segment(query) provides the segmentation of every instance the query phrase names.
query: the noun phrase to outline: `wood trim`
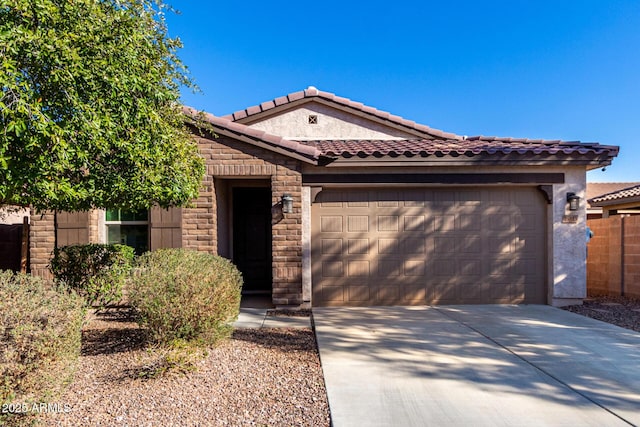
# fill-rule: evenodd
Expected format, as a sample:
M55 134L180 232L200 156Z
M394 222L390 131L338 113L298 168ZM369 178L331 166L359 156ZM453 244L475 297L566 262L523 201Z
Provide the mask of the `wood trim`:
M413 174L393 173L391 174L303 174L303 185L340 184L465 184L469 185L492 184L561 184L565 182L565 173L483 173L439 174Z
M29 245L29 229L30 225L28 216L24 216L23 219L22 231L21 246L21 250L20 271L23 273L27 273L28 269Z
M538 185L538 190L544 195L545 199L547 202L547 204L553 204L553 187L550 185Z

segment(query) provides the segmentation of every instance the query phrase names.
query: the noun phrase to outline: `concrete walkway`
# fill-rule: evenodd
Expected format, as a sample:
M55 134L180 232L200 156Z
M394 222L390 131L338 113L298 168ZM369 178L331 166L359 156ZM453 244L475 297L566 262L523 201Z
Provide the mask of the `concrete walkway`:
M279 315L275 316L270 314L268 309L264 308L245 308L241 307L238 319L233 324L234 328L311 328L311 317L293 316L289 316Z
M274 307L271 302L271 296L259 295L243 295L241 302L240 311L238 318L233 324L234 328L311 328L311 317L290 316L280 315L274 316Z
M334 427L355 426L597 426L640 425L640 334L548 306L461 306L361 308L317 308L313 309L315 328Z

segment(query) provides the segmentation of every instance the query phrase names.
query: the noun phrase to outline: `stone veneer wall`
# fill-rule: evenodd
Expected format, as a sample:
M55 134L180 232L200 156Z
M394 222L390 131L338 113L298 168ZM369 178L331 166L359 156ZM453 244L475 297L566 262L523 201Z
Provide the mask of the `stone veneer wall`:
M208 173L203 181L199 197L193 202L193 206L188 208L184 208L182 212L182 247L184 248L202 251L215 254L217 253L217 246L216 231L217 227L215 197L215 190L213 178ZM210 155L210 149L202 148L208 152L205 158ZM209 157L207 163L212 160Z
M43 213L38 213L31 209L30 216L29 247L30 253L30 270L31 274L47 278L51 278L51 274L48 267L53 250L55 246L55 238L54 215L53 211L47 211Z
M280 306L298 306L303 303L302 292L302 184L301 165L299 161L252 145L225 137L213 139L198 137L199 151L205 160L207 169L204 188L194 207L183 210L183 247L210 252L216 254L218 250L217 218L218 212L216 204L215 179L234 179L241 178L270 179L272 200L272 275L273 281L272 296L274 304ZM280 201L285 193L291 194L294 200L294 213L282 215Z

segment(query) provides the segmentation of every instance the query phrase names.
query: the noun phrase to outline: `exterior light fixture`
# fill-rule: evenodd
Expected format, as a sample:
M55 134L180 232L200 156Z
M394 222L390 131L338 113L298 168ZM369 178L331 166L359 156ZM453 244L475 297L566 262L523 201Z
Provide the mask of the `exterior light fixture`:
M573 192L569 192L566 196L567 201L569 205L569 210L572 211L577 211L579 208L580 197L578 196L574 193Z
M284 194L281 199L282 207L282 212L286 214L287 213L292 213L293 211L293 197L289 194Z

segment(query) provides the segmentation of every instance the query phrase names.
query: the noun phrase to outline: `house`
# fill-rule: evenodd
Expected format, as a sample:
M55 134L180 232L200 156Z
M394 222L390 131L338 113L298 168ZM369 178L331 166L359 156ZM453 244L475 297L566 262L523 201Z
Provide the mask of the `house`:
M603 209L601 205L591 203L592 200L597 199L601 196L608 195L632 187L640 185L640 182L588 182L586 188L587 210L587 220L603 218ZM640 209L631 210L627 209L618 210L618 213L627 214L640 214Z
M612 215L640 215L640 183L624 183L620 187L604 193L600 193L596 196L588 199L589 205L602 210L602 217L606 218Z
M618 152L618 147L589 143L476 136L466 137L438 130L311 87L220 117L205 115L216 135L193 132L208 168L200 196L190 208L137 212L101 211L57 215L58 244L121 241L145 249L180 247L210 252L232 259L244 274L244 293L268 293L277 307L439 304L528 303L562 305L580 302L585 296L585 204L586 170L609 165ZM44 275L53 243L53 215L32 216L31 271ZM185 107L187 118L197 113Z

